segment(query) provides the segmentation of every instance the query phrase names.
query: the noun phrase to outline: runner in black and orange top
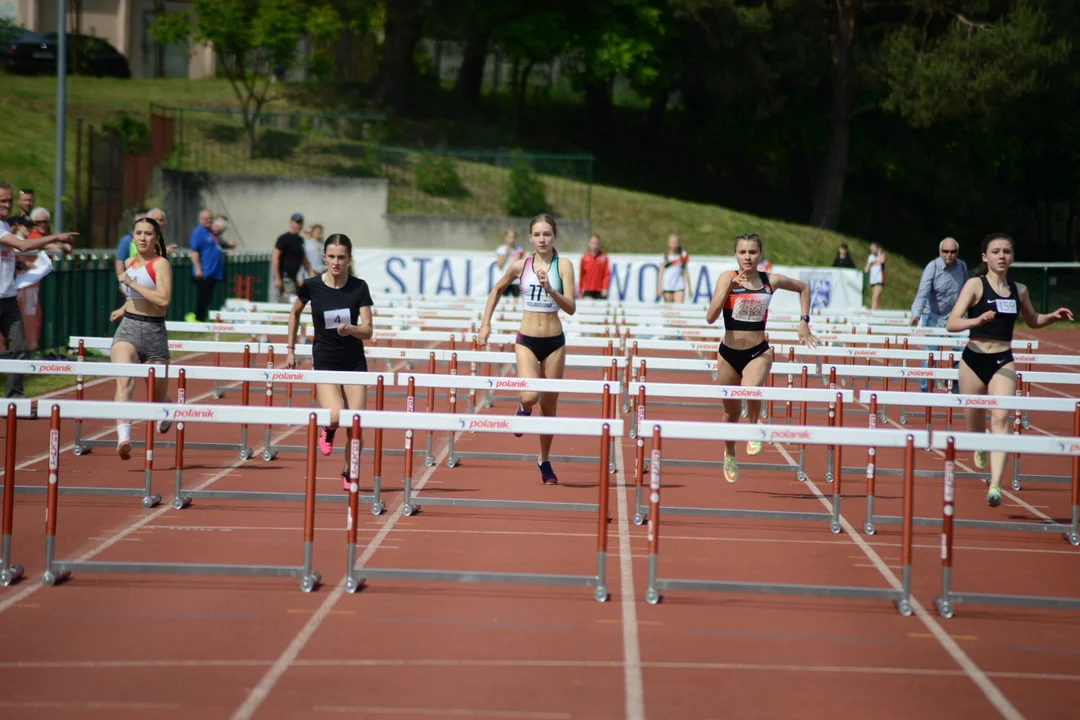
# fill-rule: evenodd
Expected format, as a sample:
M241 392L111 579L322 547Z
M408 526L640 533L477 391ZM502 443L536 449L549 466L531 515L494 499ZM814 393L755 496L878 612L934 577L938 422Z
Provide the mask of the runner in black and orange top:
M770 302L775 291L784 290L800 293L802 316L797 331L802 342L813 348L818 342L809 330L810 290L806 282L781 275L770 275L757 269L763 254L762 240L757 234L739 235L735 242L735 255L739 272L726 271L718 278L707 314L707 322L713 324L723 313L725 333L718 350L717 379L720 385L764 386L773 362L773 353L764 336ZM734 441L725 443L724 470L726 480L732 484L738 480L738 468ZM739 422L741 401L724 399L726 422ZM752 422L760 422L761 401L748 401L748 415ZM747 453L752 456L761 452L762 442L750 441L747 445Z
M518 377L560 379L564 376L566 344L559 311L572 315L576 312L574 270L572 262L559 256L555 248L557 229L555 218L545 213L535 217L529 224L529 238L535 251L530 257L512 262L490 292L477 340L480 346L486 345L490 332L490 322L499 299L514 280L520 279L523 312L515 348ZM558 393L529 391L520 393L519 417L531 415L533 407L539 403L542 416L549 417L557 414ZM554 484L558 482L549 460L553 436L542 434L537 462L543 484Z

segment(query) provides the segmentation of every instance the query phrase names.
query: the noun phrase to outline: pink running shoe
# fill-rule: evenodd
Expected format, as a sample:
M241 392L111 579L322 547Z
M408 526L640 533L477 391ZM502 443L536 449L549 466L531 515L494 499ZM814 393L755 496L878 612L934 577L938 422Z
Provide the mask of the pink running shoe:
M324 456L328 456L332 454L335 431L326 427L322 427L319 434L318 445L320 451Z
M347 472L342 472L341 477L343 485L343 489L346 493L351 491L351 482Z

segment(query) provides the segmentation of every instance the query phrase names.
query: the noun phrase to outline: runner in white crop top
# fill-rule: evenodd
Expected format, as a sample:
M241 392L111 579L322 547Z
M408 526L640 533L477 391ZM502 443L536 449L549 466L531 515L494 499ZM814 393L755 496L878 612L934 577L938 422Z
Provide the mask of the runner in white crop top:
M549 215L543 214L530 221L529 238L536 253L527 258L510 263L501 279L494 285L489 296L477 341L480 346L486 345L491 331L490 323L499 299L514 280L520 277L521 297L524 310L515 343L516 365L519 379L539 378L558 379L563 378L565 363L565 340L559 310L573 316L576 310L574 270L573 263L560 257L554 247L557 234L556 221ZM521 391L517 416L530 416L534 406L539 404L543 416L556 416L558 392ZM537 458L543 484L553 485L558 481L548 459L553 437L544 434L540 439L540 452Z
M159 257L156 256L138 268L133 267L138 258L131 259L125 270L125 274L133 280L135 284L152 291L157 290L156 279L156 272L154 268L154 264ZM125 284L122 287L123 293L128 300L142 300L143 298L132 286Z

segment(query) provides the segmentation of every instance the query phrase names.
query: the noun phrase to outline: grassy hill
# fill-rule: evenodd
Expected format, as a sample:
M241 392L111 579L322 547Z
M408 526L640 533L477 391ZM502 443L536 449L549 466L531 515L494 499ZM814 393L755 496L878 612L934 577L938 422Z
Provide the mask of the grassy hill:
M687 250L696 255L730 254L732 238L739 233L757 232L765 239L767 256L774 264L829 265L840 242L848 242L857 266L864 262L868 253L866 241L804 226L747 215L718 206L629 191L609 185L593 185L591 199L592 227L609 251L660 253L668 233L679 233ZM35 188L39 204L53 208L55 85L54 79L5 76L0 84L0 123L6 130L0 137L0 157L4 157L4 179L16 186ZM145 118L150 102L174 107L235 108L236 98L227 82L220 80L120 80L73 77L68 79L67 194L71 197L75 168L76 118L97 126L125 111ZM407 188L399 202L391 193L391 212L457 212L452 199L427 197L415 190L412 173L390 170L394 188ZM884 297L886 307L908 308L922 269L894 252L889 261L890 282ZM289 161L259 160L259 172L290 174L319 172L328 149L313 154L294 147ZM271 106L273 110L298 112L353 110L349 107L329 107L327 101L313 105L307 100L291 101L287 94ZM461 161L463 183L488 183L507 171L497 167L478 174ZM242 139L217 137L215 142L240 144ZM201 170L219 170L220 159ZM349 167L338 167L336 174L349 175ZM214 156L225 159L236 153L220 152ZM482 210L497 215L497 204ZM387 135L395 136L392 119ZM560 179L563 188L575 183ZM337 157L347 157L348 153L337 152Z

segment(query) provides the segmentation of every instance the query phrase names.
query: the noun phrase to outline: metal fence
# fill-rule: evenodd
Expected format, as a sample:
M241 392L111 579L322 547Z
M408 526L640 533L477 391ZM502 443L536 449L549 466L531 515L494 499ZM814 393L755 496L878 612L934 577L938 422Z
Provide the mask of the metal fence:
M152 142L169 149L163 167L177 170L237 174L361 177L375 177L378 172L378 148L381 141L386 116L342 113L261 112L253 122L253 135L244 122L244 114L239 109L174 107L150 104L151 134L172 133L171 142L162 138L152 138Z
M543 154L498 150L446 151L390 147L380 147L379 152L380 175L389 179L389 212L403 214L468 216L475 217L525 217L548 211L565 220L586 221L590 220L594 157L586 154Z
M81 253L55 259L53 271L41 281L38 296L40 319L40 332L36 352L47 354L66 351L70 335L112 336L116 326L109 321L110 312L121 306L123 300L118 287L115 265L115 255L111 253ZM214 291L211 308L220 308L227 297L242 294L256 301L268 301L270 269L269 252L225 252L225 281L219 283ZM196 309L197 291L191 276L190 256L178 255L170 258L174 273L172 300L167 312L167 320L182 320Z
M1011 280L1027 286L1033 307L1039 312L1048 313L1060 307L1068 307L1075 313L1080 314L1080 263L1060 262L1041 263L1033 262L1017 262L1010 267L1009 276Z

